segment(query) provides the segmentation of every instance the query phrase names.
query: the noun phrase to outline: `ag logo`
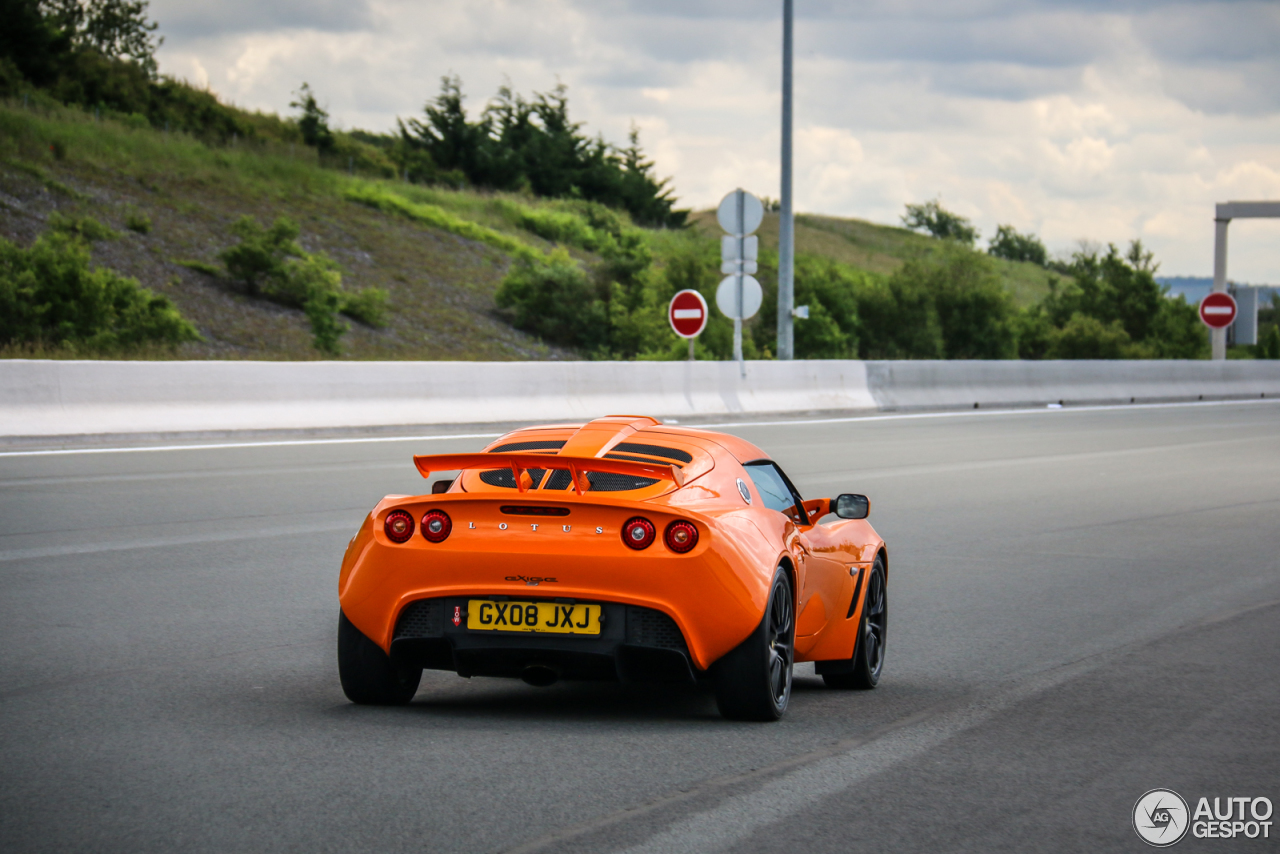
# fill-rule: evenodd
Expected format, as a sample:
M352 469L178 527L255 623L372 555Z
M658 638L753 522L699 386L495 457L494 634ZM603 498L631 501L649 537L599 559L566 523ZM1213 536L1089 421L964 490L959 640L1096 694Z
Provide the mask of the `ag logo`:
M1177 793L1167 789L1154 789L1145 793L1135 804L1132 816L1132 824L1139 837L1145 842L1156 847L1172 846L1184 837L1189 827L1189 814L1186 802Z

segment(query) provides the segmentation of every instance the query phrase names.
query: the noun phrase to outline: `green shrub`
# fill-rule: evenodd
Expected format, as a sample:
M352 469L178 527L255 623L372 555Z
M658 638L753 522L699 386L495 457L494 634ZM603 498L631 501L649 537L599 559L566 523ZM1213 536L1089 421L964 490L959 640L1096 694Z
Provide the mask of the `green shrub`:
M1149 325L1146 338L1137 345L1139 349L1134 354L1149 358L1170 359L1201 359L1210 357L1210 347L1205 328L1200 320L1197 306L1187 304L1183 296L1179 295L1174 298L1164 297Z
M1047 359L1121 359L1128 354L1130 338L1118 319L1105 323L1095 317L1076 312L1063 327L1054 330L1050 333Z
M269 282L279 283L285 278L284 269L287 259L301 257L305 254L296 241L300 233L299 226L287 217L277 218L270 228L263 228L254 217L246 215L239 218L232 226L232 232L240 239L239 243L219 253L230 277L242 284L249 295L258 296Z
M200 340L196 329L180 315L169 299L141 287L137 281L104 268L91 269L89 249L81 240L58 231L40 237L29 250L0 238L0 345L21 344L50 345L97 353L115 353L150 344L172 347L184 342Z
M349 326L337 316L341 301L341 295L333 291L321 291L312 294L304 306L304 311L311 325L314 347L323 354L332 357L337 357L341 354L340 339L348 330Z
M139 234L149 234L152 228L152 223L150 217L138 210L131 208L126 213L125 224L126 228Z
M581 266L562 248L557 248L545 259L518 258L501 284L496 295L497 304L508 311L515 326L556 344L581 348L590 352L607 347L609 335L609 321L607 308Z
M296 222L281 216L268 228L263 228L253 217L243 216L233 224L232 230L240 242L220 253L229 275L251 295L304 311L310 323L315 347L324 355L335 356L340 354L340 338L350 327L337 316L344 314L370 326L381 327L384 322L388 294L380 288L369 288L353 293L343 292L342 276L338 265L322 253L307 253L297 242L300 230Z
M120 236L116 231L102 224L92 217L88 216L69 216L56 212L49 216L48 223L52 231L92 242L96 241L116 239Z
M206 275L216 278L221 278L224 271L215 265L210 263L195 259L174 259L173 262L181 266Z
M1280 359L1280 326L1272 326L1266 334L1261 339L1257 347L1257 354L1258 358L1270 359Z
M375 287L369 287L352 294L343 294L340 310L341 313L371 327L378 328L385 326L385 320L389 295L386 290Z

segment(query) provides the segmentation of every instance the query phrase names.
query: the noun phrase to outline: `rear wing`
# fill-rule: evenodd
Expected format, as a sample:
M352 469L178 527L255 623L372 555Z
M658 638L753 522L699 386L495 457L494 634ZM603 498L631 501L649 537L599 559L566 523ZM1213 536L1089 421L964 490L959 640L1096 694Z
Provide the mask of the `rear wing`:
M415 455L414 462L424 478L429 478L432 472L472 469L511 469L518 492L527 492L533 485L533 480L526 470L531 469L568 471L573 486L578 495L582 495L592 487L585 474L591 472L611 473L666 480L678 488L684 485L684 476L678 466L623 460L530 453L482 453Z

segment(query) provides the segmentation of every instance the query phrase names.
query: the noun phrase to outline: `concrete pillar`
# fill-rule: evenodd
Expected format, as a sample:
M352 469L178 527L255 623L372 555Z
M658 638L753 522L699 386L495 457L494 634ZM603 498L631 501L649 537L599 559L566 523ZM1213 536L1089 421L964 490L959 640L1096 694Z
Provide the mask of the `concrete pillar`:
M1227 238L1230 219L1215 219L1215 235L1214 280L1212 290L1216 292L1227 292ZM1227 336L1227 329L1210 329L1211 357L1215 360L1225 360L1226 356Z

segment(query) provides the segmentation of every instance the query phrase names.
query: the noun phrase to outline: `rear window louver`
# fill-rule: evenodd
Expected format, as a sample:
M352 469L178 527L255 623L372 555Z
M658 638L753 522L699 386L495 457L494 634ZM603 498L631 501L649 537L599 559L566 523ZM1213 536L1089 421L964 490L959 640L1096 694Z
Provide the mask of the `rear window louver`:
M615 459L641 462L651 464L655 463L654 459L650 457L645 457L632 454L610 453L606 453L604 457L610 459ZM667 464L680 468L684 467L679 463L672 462Z
M619 452L627 452L668 459L677 460L684 463L690 463L693 459L692 455L682 450L660 446L637 443L620 443L611 450Z
M658 480L630 475L601 472L586 472L591 491L608 492L637 490L653 485ZM493 487L512 489L516 488L514 477L510 469L483 470L479 476L482 482ZM552 471L544 490L566 490L572 485L568 471L561 469ZM526 469L532 481L532 488L537 490L547 470L541 469Z
M680 461L674 465L692 462L693 457L689 453L676 449L640 443L620 443L612 450L625 453L608 453L603 456L607 458L653 463L655 458ZM586 472L591 491L608 492L638 490L652 485L659 480L639 476L600 472ZM567 489L572 485L568 470L553 469L545 487L541 483L547 470L531 468L526 470L532 480L532 489L557 490ZM490 449L489 453L532 451L558 451L566 444L566 440L532 440L504 444ZM481 471L479 477L482 482L493 487L515 489L516 485L512 471L508 468Z
M511 452L545 450L559 450L566 444L566 440L538 440L509 443L490 449L489 453Z

